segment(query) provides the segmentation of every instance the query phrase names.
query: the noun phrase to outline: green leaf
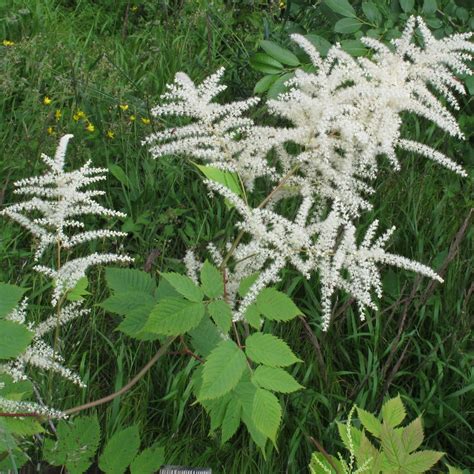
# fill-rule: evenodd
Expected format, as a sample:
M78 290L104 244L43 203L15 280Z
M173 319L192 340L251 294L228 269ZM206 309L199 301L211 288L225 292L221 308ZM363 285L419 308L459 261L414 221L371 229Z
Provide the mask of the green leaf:
M155 299L148 293L133 291L127 291L114 294L98 305L108 312L121 315L123 316L128 314L135 309L144 305L151 306L155 305Z
M290 66L296 67L299 66L300 62L296 55L272 41L266 40L261 40L260 45L267 54L280 63Z
M398 396L387 401L382 407L381 411L383 422L394 428L400 424L404 419L406 415L405 409L399 394Z
M422 10L424 14L429 15L434 15L436 12L438 7L437 4L437 0L424 0L423 6Z
M252 361L273 367L283 367L291 365L297 362L301 362L284 341L270 334L264 334L259 332L249 336L246 340L246 351L247 355Z
M246 320L250 325L252 327L256 329L260 329L262 320L261 320L260 316L260 312L259 312L255 303L252 303L246 310L244 316Z
M203 298L203 293L201 289L188 277L184 275L177 273L162 273L162 277L171 284L174 289L188 300L196 302L201 302Z
M241 297L245 297L245 296L248 292L250 288L255 282L258 278L260 274L259 272L256 272L242 279L239 284L238 293Z
M364 45L360 40L344 40L340 42L342 49L349 54L353 56L361 56L367 54L367 49Z
M350 441L348 435L348 429L349 427L351 433L352 441L353 446L357 449L360 443L362 436L362 432L353 426L348 426L347 423L343 423L337 422L337 426L339 435L345 446L350 451Z
M67 294L67 300L72 301L78 301L82 300L84 296L92 294L86 290L88 285L88 281L87 276L83 276L85 277L80 278L73 289L69 290Z
M152 295L154 294L156 287L155 281L153 279L149 274L140 270L124 268L106 267L105 276L108 287L115 292L119 293L126 292L139 292L148 293Z
M255 84L253 92L256 94L261 94L267 91L271 86L277 79L279 76L276 74L268 74L264 76Z
M279 321L288 321L299 315L303 314L302 313L289 297L285 294L272 288L266 288L260 292L257 298L256 303L258 309L267 319Z
M243 190L242 190L238 174L231 172L227 171L223 171L219 169L214 167L195 164L196 167L209 179L216 182L221 184L231 190L235 194L239 196L243 196ZM231 207L229 203L227 207Z
M381 423L373 414L358 407L357 408L358 415L362 424L366 430L379 439L382 425Z
M444 455L444 453L435 451L428 450L424 450L409 455L404 463L402 467L404 472L409 473L422 473L430 470L432 466L436 464Z
M276 436L281 420L282 412L280 404L276 396L266 390L261 388L257 388L253 402L252 419L257 429L270 439L275 445Z
M232 323L232 312L230 307L228 303L222 300L216 300L209 303L208 308L209 313L216 324L226 335L229 331Z
M0 283L0 318L6 317L12 310L16 308L26 290L15 285L8 284L4 283Z
M189 331L189 335L191 336L191 343L194 350L196 352L206 359L210 353L222 340L221 336L216 326L211 321L209 318L203 318L197 327Z
M226 408L225 415L222 424L222 433L221 444L223 444L231 438L236 432L240 425L241 417L241 403L235 400L231 400L228 404Z
M379 25L382 21L382 16L379 10L376 5L372 2L368 1L369 2L362 2L362 9L364 14L368 20L374 24Z
M283 65L278 61L277 61L270 56L264 53L256 53L249 60L251 67L260 72L267 74L278 74L283 69Z
M279 96L278 95L288 90L285 84L288 80L294 76L293 72L290 73L286 73L280 76L272 85L268 91L268 94L267 94L269 98L275 99Z
M142 451L133 461L130 466L130 470L131 474L153 474L159 471L160 467L165 463L165 451L164 447L155 445Z
M190 330L197 327L204 316L205 312L205 307L203 303L195 302L177 298L164 298L152 309L149 319L143 330L163 335L175 336L184 334Z
M201 269L200 277L201 279L201 287L207 297L211 298L216 298L222 296L224 292L224 287L223 276L219 270L209 262L206 260Z
M336 22L334 26L334 31L338 33L348 34L353 33L357 31L362 27L362 23L356 18L343 18Z
M199 396L201 400L217 398L223 396L235 387L238 383L247 367L247 362L243 352L232 340L224 340L211 352L203 367L202 384L201 390Z
M381 429L381 444L384 453L389 463L398 468L402 467L406 458L408 454L404 448L401 437L400 433L396 430L384 422Z
M311 33L304 36L304 37L314 45L321 55L322 56L326 56L328 52L331 47L331 43L324 38L316 34Z
M416 450L423 442L424 436L421 417L418 417L413 421L406 427L404 429L402 435L402 441L405 447L406 451L410 453Z
M124 473L137 454L140 443L139 431L137 426L133 425L114 434L107 443L102 454L99 459L99 468L107 474L120 474Z
M445 465L448 467L448 474L463 474L463 472L462 470L448 464Z
M7 359L16 357L24 351L30 343L33 337L33 333L28 330L25 326L9 320L0 320L0 359Z
M117 327L118 330L130 337L141 340L153 340L157 338L157 335L146 331L145 328L151 312L154 307L154 304L147 304L139 306L127 313L121 323Z
M354 9L348 0L324 0L324 4L334 12L342 16L356 18L356 13Z
M290 393L304 388L286 371L280 368L269 367L265 366L258 366L252 377L252 382L262 388L283 393Z
M96 415L92 416L84 416L74 419L73 423L63 420L59 422L56 433L57 441L47 439L44 444L43 455L45 460L49 463L56 466L65 466L68 472L72 474L82 474L90 467L100 442L100 427Z
M112 175L122 184L127 187L129 187L130 183L128 178L125 172L119 165L115 164L109 164L108 168Z
M323 454L319 452L315 452L312 454L311 461L310 466L309 466L311 474L325 474L329 471L331 474L335 473L334 469ZM333 465L338 469L338 473L343 473L345 472L342 464L340 460L333 456L328 456L331 460Z
M415 1L413 0L399 0L400 5L402 9L405 13L409 13L413 10Z

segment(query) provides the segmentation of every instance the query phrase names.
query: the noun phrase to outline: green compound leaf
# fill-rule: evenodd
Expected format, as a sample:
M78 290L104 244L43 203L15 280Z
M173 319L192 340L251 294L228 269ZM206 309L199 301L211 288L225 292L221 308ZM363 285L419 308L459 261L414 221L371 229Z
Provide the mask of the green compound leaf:
M3 359L3 360L16 357L24 351L30 343L33 337L33 333L28 330L25 326L9 320L0 320L0 360Z
M222 433L221 444L223 444L231 438L235 434L238 429L240 425L241 417L241 403L233 399L232 398L227 405L223 421L222 422Z
M301 314L302 313L289 297L285 294L272 288L265 288L258 296L256 302L257 307L260 313L264 315L267 319L281 321L288 321Z
M362 23L356 18L343 18L336 22L334 28L334 32L346 34L353 33L357 31L362 27Z
M136 456L140 445L140 439L138 427L134 425L116 433L111 437L99 459L99 468L107 474L123 474Z
M265 74L276 74L280 73L283 69L283 65L278 61L274 59L270 56L264 53L256 53L251 57L249 61L252 68L256 70Z
M175 336L184 334L190 330L197 327L204 316L205 312L205 307L203 303L188 301L181 298L163 298L152 310L149 318L144 328L145 331L163 335Z
M128 291L124 292L119 292L111 296L98 305L108 312L124 316L135 310L137 307L155 305L155 299L151 294L139 291Z
M356 18L356 13L354 9L348 0L324 0L324 4L334 12L342 16Z
M160 467L165 463L165 451L164 447L155 445L142 451L133 461L130 466L130 470L131 474L153 474L159 471Z
M85 277L80 278L73 289L69 290L67 294L67 300L74 302L75 301L79 301L83 299L85 295L90 295L91 293L86 290L88 285L88 281L87 276L83 276Z
M257 429L267 437L275 444L276 436L281 420L282 412L280 404L276 396L266 390L261 388L257 388L253 401L252 415L252 419Z
M261 326L261 322L260 313L255 303L252 303L246 310L244 316L247 321L250 325L252 327L258 330Z
M402 441L405 447L406 451L410 453L414 451L421 446L424 438L424 434L423 430L421 417L418 417L405 427L402 434Z
M383 423L381 431L381 445L388 462L392 465L398 468L402 467L406 458L408 454L404 448L399 430L396 430L385 423Z
M17 306L26 290L15 285L8 284L4 283L0 283L0 318L4 318Z
M277 79L279 76L276 74L268 74L264 76L255 84L254 89L254 93L257 94L261 94L267 91Z
M156 287L155 281L153 279L148 273L134 269L107 267L105 273L106 280L108 287L117 293L130 292L141 292L153 295L155 291Z
M387 401L382 407L381 413L384 423L393 428L399 425L404 419L406 415L406 412L399 394L398 396L394 398Z
M444 455L444 453L435 451L428 450L424 450L409 455L404 463L402 467L402 472L413 473L422 473L427 471L439 461Z
M162 276L177 292L183 296L188 300L195 302L201 302L204 296L202 290L188 277L184 275L177 273L163 273Z
M216 298L222 296L224 292L224 287L223 276L219 270L209 262L206 260L201 269L200 275L201 281L201 287L207 297L211 298Z
M203 367L202 380L202 386L199 395L200 400L219 398L227 393L237 385L247 367L247 362L243 352L232 340L225 340L220 343L210 354Z
M259 272L256 272L242 279L239 284L238 293L241 297L245 297L245 296L248 292L250 288L255 282L258 278L260 274Z
M253 383L262 388L283 393L290 393L303 388L305 388L297 382L288 372L280 368L269 367L265 366L259 366L253 374L252 379Z
M303 362L296 357L296 356L285 342L277 337L270 334L256 333L246 338L246 351L247 355L252 361L272 367L283 367L291 365L297 362Z
M232 321L232 312L230 307L228 303L222 300L217 300L209 302L208 309L209 313L217 326L226 334L228 333L231 327Z
M381 422L371 413L362 409L357 406L357 412L360 420L365 429L373 435L379 439L382 426Z
M299 65L300 62L296 55L272 41L266 40L261 40L260 45L265 52L277 61L283 64L295 67Z

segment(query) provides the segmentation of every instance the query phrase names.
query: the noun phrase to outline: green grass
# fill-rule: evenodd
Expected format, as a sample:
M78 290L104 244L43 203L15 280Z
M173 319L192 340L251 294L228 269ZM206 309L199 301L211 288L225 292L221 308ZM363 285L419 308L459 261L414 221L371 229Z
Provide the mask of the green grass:
M235 217L220 201L210 200L194 166L173 157L154 162L139 142L162 123L141 123L175 72L183 70L198 81L221 65L227 66L228 95L248 96L257 77L248 67L248 60L262 36L264 20L279 32L278 19L256 8L249 22L237 25L231 11L196 3L181 10L166 3L146 2L124 22L124 7L116 8L116 2L29 1L8 0L0 6L0 40L11 39L16 45L0 50L0 124L2 205L15 200L10 183L40 170L39 153L53 153L58 136L67 131L75 134L69 155L74 165L91 158L96 166L108 166L113 172L106 183L108 204L129 214L129 220L115 223L131 233L122 243L141 269L151 252L158 251L153 270L178 269L186 248L203 246L230 234ZM138 422L147 444L158 438L166 446L169 463L210 466L218 473L304 473L314 447L307 437L314 436L331 452L340 449L335 421L344 420L353 403L372 411L379 409L383 399L400 393L412 416L422 413L426 429L426 446L447 452L450 463L467 467L474 464L472 338L473 226L467 231L445 273L445 283L436 287L425 303L421 300L429 282L423 279L406 306L417 277L401 270L387 269L384 279L385 293L379 314L367 314L367 322L361 323L352 304L339 315L326 335L319 330L320 300L317 277L307 281L289 269L281 286L289 290L305 313L321 347L322 366L300 320L272 329L286 339L305 362L292 370L294 375L307 389L283 399L284 419L277 450L269 451L265 460L243 429L222 448L217 436L209 433L209 421L190 393L189 376L196 361L172 355L164 357L129 393L98 409L106 439L119 427ZM457 143L424 123L410 118L405 133L418 140L431 142L471 170L471 178L462 179L419 157L402 156L402 171L394 174L386 165L378 181L373 213L363 218L366 223L377 217L383 228L398 225L390 250L439 268L448 253L456 234L473 205L472 190L473 151L467 142ZM94 295L87 303L94 309L88 322L71 326L61 339L70 367L76 367L89 386L82 392L68 385L57 383L51 396L57 407L73 406L105 395L123 386L157 350L151 343L138 343L115 331L117 320L94 305L106 298L102 269L93 274ZM0 222L0 279L30 288L33 315L39 319L47 309L45 281L32 271L32 244L28 235L13 223ZM472 127L472 98L464 100L461 122L466 135ZM96 130L88 133L85 122L72 119L78 108L84 111ZM40 391L47 393L48 378L34 375ZM40 442L36 442L31 451L34 463L40 458ZM404 312L406 317L397 345L392 349ZM336 308L342 308L348 297L341 294ZM63 114L58 122L53 115L57 108ZM52 105L43 105L44 96L52 98ZM128 104L128 111L121 111L118 104ZM114 131L114 139L105 137L108 130Z

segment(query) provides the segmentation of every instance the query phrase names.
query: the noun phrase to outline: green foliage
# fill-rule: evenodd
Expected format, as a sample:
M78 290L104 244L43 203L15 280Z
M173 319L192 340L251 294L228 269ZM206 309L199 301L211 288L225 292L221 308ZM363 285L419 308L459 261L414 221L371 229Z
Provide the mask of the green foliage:
M285 342L277 337L270 334L264 334L259 332L249 336L246 340L246 353L249 358L254 361L272 367L284 367L289 366L297 362L303 362L296 357L296 356Z
M262 315L271 320L284 321L288 321L299 315L303 314L302 313L289 297L285 294L272 288L264 288L257 297L256 304L257 308Z
M86 275L79 280L74 288L68 292L66 297L68 301L79 301L83 299L85 295L90 295L91 293L87 291L88 283L88 279Z
M405 427L398 427L406 417L405 407L399 395L387 401L382 407L379 418L357 406L357 411L361 425L362 431L351 425L353 408L345 425L338 423L339 434L344 445L350 454L350 459L347 463L339 454L340 462L333 463L336 458L331 457L332 464L339 468L343 473L356 472L367 472L375 474L396 472L401 473L422 473L429 470L440 460L444 453L430 450L415 451L422 445L424 437L420 416ZM331 473L335 470L324 453L314 453L309 467L312 473ZM373 442L366 436L366 431L371 435ZM353 464L355 459L357 467Z
M26 290L15 285L12 285L0 282L0 318L4 318L6 316L17 306L19 302Z
M14 358L23 352L30 343L33 337L33 335L25 326L15 322L6 320L0 320L0 360L4 360Z

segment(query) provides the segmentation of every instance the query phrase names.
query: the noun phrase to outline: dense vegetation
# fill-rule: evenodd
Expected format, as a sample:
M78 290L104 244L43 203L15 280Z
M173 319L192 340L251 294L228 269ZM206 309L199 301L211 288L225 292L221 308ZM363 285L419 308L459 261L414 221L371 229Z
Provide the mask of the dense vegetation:
M275 96L294 69L290 64L280 69L265 58L260 40L270 40L291 49L288 33L310 34L322 52L328 43L340 41L351 55L370 54L357 42L362 32L385 41L398 36L410 13L419 13L438 36L474 29L474 18L468 2L447 0L352 2L359 18L344 22L344 12L330 7L333 2L193 1L94 2L6 0L0 4L0 135L2 145L0 195L0 207L15 202L12 182L43 171L40 153L52 155L60 135L74 133L67 156L73 166L91 159L94 165L111 171L104 186L108 206L128 214L114 226L128 234L119 248L135 259L134 267L151 273L183 271L182 259L187 248L204 248L209 241L228 235L237 215L223 200L211 199L194 163L171 156L152 160L140 141L166 124L152 118L151 109L177 71L184 71L198 83L223 65L226 69L224 98L247 98L263 75L271 76L256 91ZM474 86L472 79L465 79L468 91L457 114L466 141L452 139L428 122L408 115L404 123L413 138L449 155L469 172L465 179L419 156L407 156L399 173L393 173L387 163L375 184L374 211L365 214L363 225L377 218L384 228L398 225L389 250L429 265L444 277L443 285L393 267L385 270L379 312L371 312L365 322L360 322L352 299L340 293L329 332L320 331L321 308L318 278L307 280L295 271L287 269L280 289L290 296L307 317L273 328L273 333L285 339L304 362L291 368L291 374L307 389L283 396L283 424L277 440L278 449L267 448L266 459L243 428L231 441L222 445L201 405L195 405L189 376L198 361L176 350L162 357L129 392L95 409L101 426L101 447L119 430L137 424L143 448L157 442L164 450L166 463L210 467L216 472L245 473L306 472L316 442L332 454L342 450L337 423L345 420L354 404L367 411L378 413L384 401L399 394L412 420L422 414L425 431L423 446L447 453L446 462L467 469L474 464L472 340L473 247L472 184L474 153L470 144ZM85 299L92 315L63 333L60 344L68 366L75 368L88 388L80 389L36 372L30 373L38 391L58 408L67 409L120 390L156 353L156 343L135 340L116 330L119 319L99 305L109 296L103 267L89 274L89 286L95 290ZM2 217L0 224L0 281L28 288L31 314L40 321L48 307L46 280L32 271L34 248L26 231ZM44 439L53 437L44 433L23 443L33 465L43 458ZM103 242L90 245L111 252L114 245Z

